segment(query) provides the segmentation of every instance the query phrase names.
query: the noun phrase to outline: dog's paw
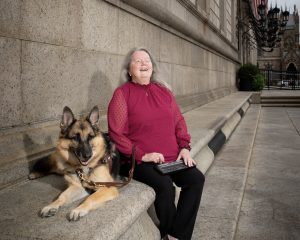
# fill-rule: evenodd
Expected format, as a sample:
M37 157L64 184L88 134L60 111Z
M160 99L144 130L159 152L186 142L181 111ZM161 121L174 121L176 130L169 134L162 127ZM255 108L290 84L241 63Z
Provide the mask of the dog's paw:
M56 214L58 210L59 209L52 206L47 206L43 208L40 212L40 217L42 217L42 218L54 216Z
M69 215L69 221L77 221L82 217L86 215L89 211L87 210L77 208L73 210L72 210Z
M44 176L46 175L38 172L32 172L28 175L28 179L31 180L32 180L43 177Z

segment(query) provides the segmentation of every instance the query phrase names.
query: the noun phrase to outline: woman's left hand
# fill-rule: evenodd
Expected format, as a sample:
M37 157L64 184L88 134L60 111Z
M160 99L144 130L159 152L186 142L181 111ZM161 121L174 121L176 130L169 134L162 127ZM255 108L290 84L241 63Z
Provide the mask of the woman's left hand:
M190 153L188 149L184 149L183 147L180 152L177 159L178 160L182 158L185 164L186 165L190 167L193 167L191 166L196 165L196 162L191 158Z

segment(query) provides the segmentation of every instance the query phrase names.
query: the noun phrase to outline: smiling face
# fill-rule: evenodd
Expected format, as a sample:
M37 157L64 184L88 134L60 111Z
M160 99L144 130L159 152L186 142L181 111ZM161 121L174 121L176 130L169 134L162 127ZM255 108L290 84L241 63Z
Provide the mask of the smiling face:
M129 73L131 76L133 82L145 85L150 83L150 79L152 75L153 69L153 67L151 59L148 53L144 51L141 50L134 52L131 57L131 60L129 68Z

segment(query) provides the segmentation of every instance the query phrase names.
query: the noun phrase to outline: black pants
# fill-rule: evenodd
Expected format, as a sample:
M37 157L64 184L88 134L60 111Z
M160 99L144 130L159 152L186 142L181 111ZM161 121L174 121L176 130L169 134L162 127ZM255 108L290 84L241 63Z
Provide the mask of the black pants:
M169 234L181 240L186 240L191 239L197 214L200 203L205 177L197 168L188 169L188 170L168 175L160 175L153 167L155 163L144 163L136 165L133 178L148 185L154 189L156 194L156 199L154 203L157 216L160 221L159 229L162 237ZM173 181L181 190L179 199L176 209L175 202L175 189L173 185Z

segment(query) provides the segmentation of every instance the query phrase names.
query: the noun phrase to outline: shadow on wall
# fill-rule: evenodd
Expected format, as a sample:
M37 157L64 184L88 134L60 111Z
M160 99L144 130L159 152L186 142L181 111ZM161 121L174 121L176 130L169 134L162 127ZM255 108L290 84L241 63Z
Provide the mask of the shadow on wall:
M31 161L34 156L36 151L39 150L45 149L45 145L50 146L54 145L53 144L53 142L50 136L47 136L44 141L43 143L39 142L36 140L34 140L34 136L29 136L28 133L24 133L23 136L23 142L24 148L23 148L26 153L28 164L30 170L33 164L33 161Z
M35 136L30 136L26 133L27 134L23 134L23 139L24 149L26 153L28 166L28 174L32 168L33 164L35 163L36 157L37 155L39 159L42 154L43 156L43 150L45 150L45 155L41 158L48 158L49 154L49 150L53 150L53 148L51 149L45 149L47 145L48 146L53 146L54 144L52 138L48 135L41 144L40 142L33 140ZM42 178L37 179L37 180L52 186L54 188L60 190L62 190L66 188L66 183L60 179L58 178L54 178L58 180L57 181L52 178L51 179L42 177ZM60 131L59 127L57 127L57 131Z
M56 144L56 138L58 137L60 129L59 127L60 119L57 119L57 124L49 131L43 130L43 128L39 128L38 131L33 131L29 133L25 133L22 135L23 139L23 148L25 152L25 158L27 161L27 165L29 172L36 160L41 158L46 157L54 150ZM114 90L112 84L107 76L101 71L96 71L92 76L91 80L89 84L86 89L88 95L86 105L86 109L81 109L80 112L85 114L89 113L93 106L98 105L102 119L100 121L100 129L103 131L107 131L107 124L105 115L106 115L108 104L111 98L112 94ZM62 190L64 186L56 186L56 183L54 187ZM72 99L69 100L72 102Z
M100 115L102 118L100 121L100 129L103 131L107 131L107 124L106 119L103 119L105 115L106 117L108 105L113 93L114 89L111 82L107 76L101 71L97 71L93 74L89 87L88 92L87 113L91 110L93 106L97 105L99 107Z

